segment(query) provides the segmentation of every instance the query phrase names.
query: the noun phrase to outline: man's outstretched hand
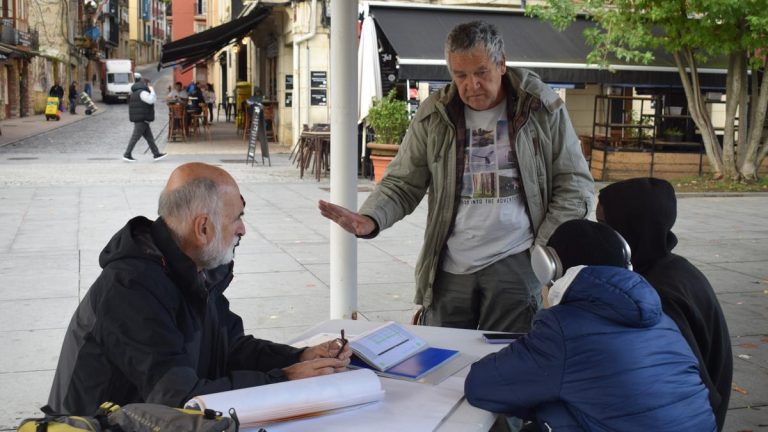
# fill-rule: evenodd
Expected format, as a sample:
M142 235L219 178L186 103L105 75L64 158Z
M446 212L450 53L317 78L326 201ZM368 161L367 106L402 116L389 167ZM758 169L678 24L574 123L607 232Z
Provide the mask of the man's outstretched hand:
M318 206L323 216L336 223L347 231L358 236L364 236L373 232L376 226L374 221L369 217L349 210L340 206L320 200Z

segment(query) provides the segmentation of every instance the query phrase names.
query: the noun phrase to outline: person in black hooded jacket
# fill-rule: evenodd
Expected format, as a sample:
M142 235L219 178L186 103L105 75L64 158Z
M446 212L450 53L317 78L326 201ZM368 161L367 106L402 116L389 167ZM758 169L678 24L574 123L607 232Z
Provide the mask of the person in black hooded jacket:
M233 178L222 169L201 163L189 163L175 169L159 199L158 220L136 217L114 235L98 258L103 270L76 310L66 333L48 402L52 411L72 415L92 415L104 401L120 404L147 402L179 407L194 396L332 373L347 367L351 353L349 347L331 341L304 350L244 335L242 319L230 310L224 291L233 278L234 250L246 230L242 218L245 203Z
M731 344L727 324L715 293L707 278L688 260L671 252L678 242L671 230L676 220L676 197L672 185L664 180L653 178L636 178L611 184L600 191L597 212L598 221L607 223L625 238L632 250L632 262L634 270L646 278L659 294L664 312L674 320L699 361L702 380L708 386L710 403L716 416L718 429L722 431L729 402L733 369Z

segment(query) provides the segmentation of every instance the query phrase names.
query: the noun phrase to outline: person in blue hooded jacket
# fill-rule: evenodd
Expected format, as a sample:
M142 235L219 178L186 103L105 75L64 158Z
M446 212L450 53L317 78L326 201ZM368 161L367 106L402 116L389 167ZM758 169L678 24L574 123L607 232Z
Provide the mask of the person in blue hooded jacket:
M563 431L716 431L716 422L708 398L708 391L699 375L699 363L674 322L662 312L659 296L643 277L631 271L629 248L619 234L606 225L584 220L572 220L558 227L540 253L532 252L532 260L546 258L546 265L532 262L534 269L545 267L551 274L545 277L536 271L542 283L552 283L548 296L550 307L539 312L529 333L498 352L489 355L473 364L465 382L465 394L471 405L490 411L522 418L533 423L526 430Z

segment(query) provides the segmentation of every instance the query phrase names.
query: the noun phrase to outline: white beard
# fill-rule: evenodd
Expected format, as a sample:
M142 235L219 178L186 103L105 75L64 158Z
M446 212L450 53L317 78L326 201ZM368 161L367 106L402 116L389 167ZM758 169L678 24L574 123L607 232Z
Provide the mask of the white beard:
M231 262L234 258L235 253L235 249L238 245L240 240L239 236L234 239L229 245L225 244L225 240L222 235L221 230L217 230L216 236L213 241L203 248L200 254L202 258L200 258L206 269L212 269Z

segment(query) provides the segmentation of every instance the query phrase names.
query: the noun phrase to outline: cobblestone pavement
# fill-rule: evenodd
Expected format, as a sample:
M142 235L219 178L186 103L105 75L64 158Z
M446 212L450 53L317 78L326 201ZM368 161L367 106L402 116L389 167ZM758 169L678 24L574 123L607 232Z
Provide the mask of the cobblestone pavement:
M100 114L0 147L0 407L0 430L13 430L21 418L37 415L37 408L45 403L65 330L76 304L98 274L97 255L109 238L129 217L140 214L155 217L158 194L172 169L184 162L196 160L221 165L235 176L248 202L245 218L248 233L238 251L235 281L228 291L234 310L242 316L247 331L266 339L285 341L328 317L329 251L329 223L317 214L317 199L329 199L329 179L300 178L283 147L272 150L271 167L244 165L244 145L231 123L214 123L214 142L167 143L162 137L158 143L170 156L154 164L142 140L133 153L140 161L127 164L120 159L132 130L125 105L108 105ZM726 313L734 347L734 389L726 425L726 431L768 431L768 233L768 196L758 194L740 197L704 196L680 198L676 231L680 241L677 252L691 259L711 280ZM413 311L413 273L426 222L426 206L424 202L414 213L373 240L358 242L358 300L361 319L408 321ZM161 96L170 81L168 71L157 73L147 67L140 72L154 79ZM165 106L159 103L153 132L161 137ZM359 204L374 186L368 179L358 181Z

